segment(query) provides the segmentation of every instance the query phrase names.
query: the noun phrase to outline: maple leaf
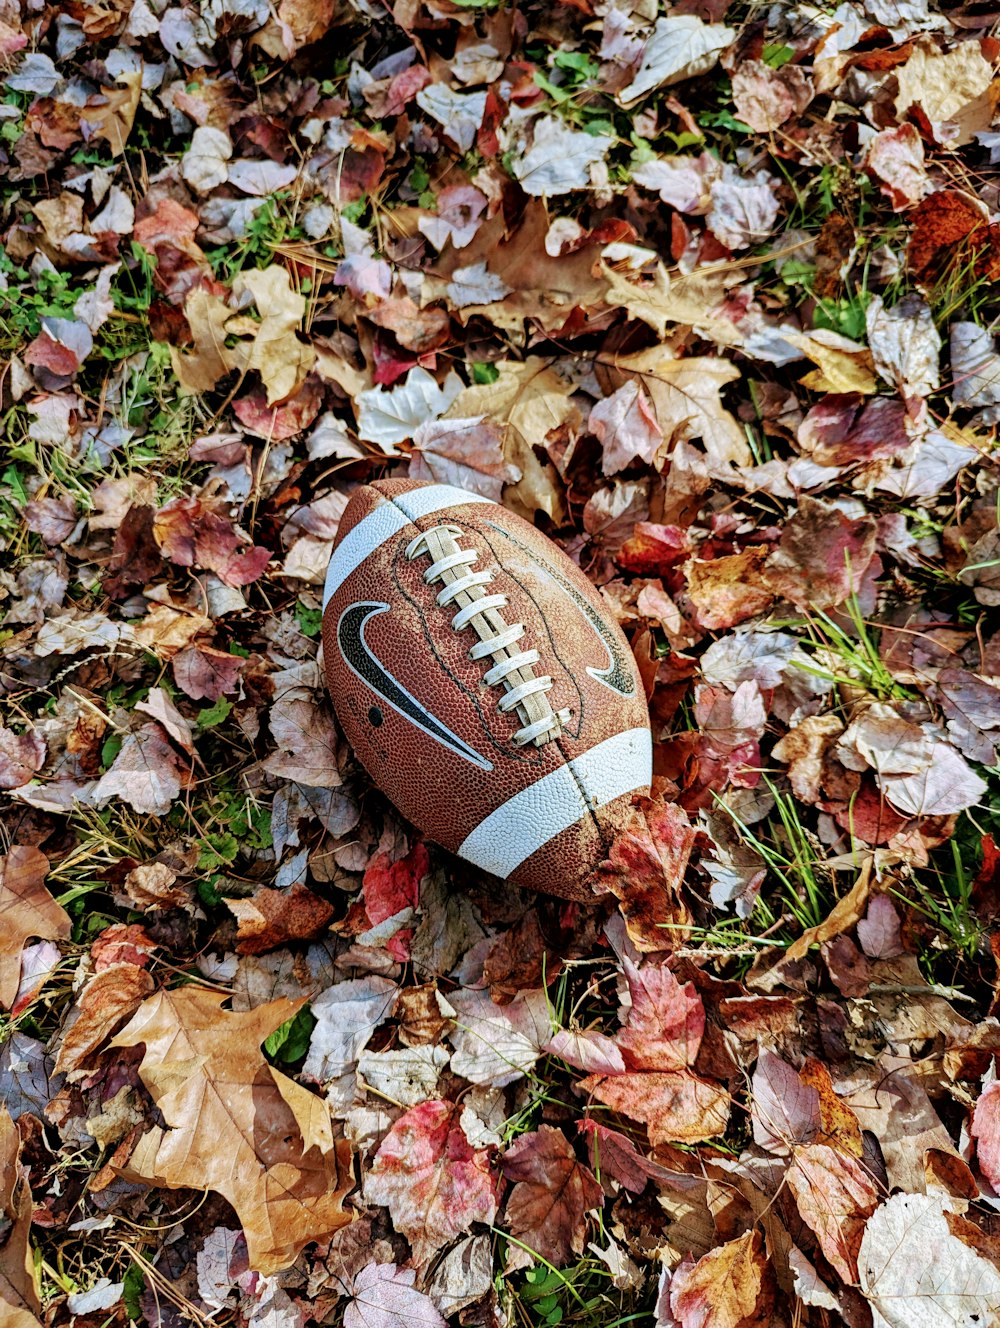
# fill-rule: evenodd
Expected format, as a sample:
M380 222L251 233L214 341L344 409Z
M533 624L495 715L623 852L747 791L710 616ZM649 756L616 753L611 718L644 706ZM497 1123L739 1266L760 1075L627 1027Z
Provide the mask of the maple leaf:
M49 869L49 860L37 847L13 846L5 856L0 857L0 1006L9 1010L17 995L20 981L21 955L26 941L32 937L50 940L68 939L71 933L71 919L43 885Z
M829 608L841 604L850 594L858 592L863 577L875 555L876 526L868 516L852 519L835 507L804 496L794 517L785 525L778 548L769 558L764 571L765 581L775 594L784 596L799 608Z
M694 1064L705 1028L705 1013L701 999L691 982L681 985L668 966L648 964L639 969L628 958L623 963L631 1000L625 1027L615 1038L631 1069L668 1070L682 1069Z
M712 1138L724 1132L728 1120L730 1097L724 1089L687 1071L666 1072L648 1071L606 1076L591 1076L579 1082L580 1091L590 1093L601 1102L631 1119L647 1125L651 1143L693 1143Z
M6 1328L40 1328L41 1303L34 1273L35 1264L29 1239L32 1215L32 1196L20 1160L21 1144L18 1131L5 1105L0 1104L0 1211L5 1227L3 1244L0 1248L0 1315Z
M654 791L652 798L638 797L626 823L616 834L607 858L589 877L590 886L613 894L618 900L631 940L641 951L655 951L680 941L693 919L680 893L696 834L684 810Z
M150 1129L140 1140L122 1173L131 1179L172 1188L214 1189L234 1207L246 1233L250 1267L269 1274L289 1265L305 1244L326 1238L350 1220L341 1202L352 1187L349 1146L343 1141L334 1142L328 1104L266 1063L261 1042L296 1013L304 1002L279 999L238 1014L221 1010L227 994L189 986L150 996L111 1044L120 1047L144 1046L139 1074L167 1125Z
M403 1269L394 1264L370 1263L355 1276L350 1285L352 1299L343 1312L343 1328L411 1328L415 1323L422 1328L445 1328L445 1322L429 1297L414 1287L417 1274L414 1269Z
M586 1230L586 1213L603 1202L603 1191L594 1174L580 1162L562 1131L544 1124L536 1131L522 1136L504 1153L501 1164L505 1178L515 1183L506 1204L506 1221L512 1235L557 1267L571 1263L573 1255L582 1254Z
M683 1263L675 1270L660 1298L668 1297L669 1308L680 1328L736 1328L745 1322L752 1323L763 1289L765 1264L762 1239L758 1231L753 1230L711 1250L695 1263Z
M397 1120L383 1139L363 1186L367 1201L388 1206L395 1226L411 1243L415 1263L422 1267L439 1248L469 1230L473 1222L493 1223L499 1199L497 1182L491 1171L488 1150L473 1148L463 1127L463 1109L451 1102L438 1100L419 1104Z
M457 1022L449 1036L454 1048L452 1067L455 1073L475 1083L487 1083L497 1087L502 1087L520 1078L533 1067L553 1032L546 992L541 990L521 994L503 1007L496 1006L487 991L469 989L452 992L447 1003Z

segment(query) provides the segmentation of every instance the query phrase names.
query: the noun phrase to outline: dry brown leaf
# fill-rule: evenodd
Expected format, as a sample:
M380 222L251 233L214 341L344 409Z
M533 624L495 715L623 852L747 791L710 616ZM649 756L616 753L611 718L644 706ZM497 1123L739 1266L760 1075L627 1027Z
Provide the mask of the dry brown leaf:
M805 930L784 953L784 960L792 961L804 958L812 946L830 939L855 926L865 912L871 887L872 861L867 857L856 882L846 896L839 900L823 923Z
M260 321L247 315L233 317L227 326L228 333L253 339L231 350L231 365L243 373L252 368L259 372L267 391L267 402L269 406L292 395L302 386L315 361L315 352L295 336L304 321L306 298L291 287L289 272L284 267L274 265L262 270L249 269L240 273L233 283L233 295L238 300L245 294L252 296Z
M123 70L117 79L124 87L101 87L102 105L87 105L81 112L81 119L92 125L92 138L107 140L112 157L121 156L132 129L142 90L142 70Z
M505 490L505 505L533 521L537 511L544 511L558 526L567 518L562 487L554 467L538 460L534 448L545 446L548 437L572 422L579 422L579 412L570 399L571 387L540 358L530 357L522 363L504 362L498 366L500 377L493 384L466 388L455 400L446 414L446 419L482 416L500 425L504 431L503 455L506 462L521 472L521 481Z
M71 1012L61 1040L56 1061L56 1071L68 1074L70 1082L86 1074L86 1063L110 1034L135 1013L142 1001L153 991L154 985L149 973L135 964L125 963L113 965L96 974L85 986Z
M608 288L604 298L608 305L625 308L629 314L650 326L662 340L666 340L669 327L690 326L701 336L720 346L739 346L743 339L732 320L712 311L725 301L727 289L746 279L745 269L739 264L719 265L687 275L670 275L661 261L656 263L655 273L636 280L602 262L601 267L608 280Z
M44 884L49 868L48 858L35 847L13 846L8 854L0 858L0 1006L9 1010L16 998L20 979L21 954L28 938L54 940L67 939L71 933L71 920L63 908L54 900Z
M233 1205L245 1230L251 1268L266 1275L288 1266L307 1243L326 1238L350 1220L341 1203L352 1186L349 1145L333 1139L329 1108L325 1101L268 1065L261 1050L261 1042L302 1008L303 1001L276 1000L239 1015L221 1010L227 994L189 986L150 997L112 1045L145 1047L139 1074L168 1125L153 1128L141 1139L123 1172L128 1178L171 1188L214 1189Z
M38 1328L41 1303L34 1275L34 1260L29 1241L32 1213L32 1195L20 1163L20 1140L18 1130L5 1106L0 1103L0 1216L3 1228L3 1241L0 1245L0 1318L5 1328Z
M238 920L237 952L243 954L263 954L291 941L309 939L320 934L335 914L334 907L299 882L286 891L260 887L250 899L227 899L223 900Z
M895 106L898 119L903 120L912 106L918 105L929 122L935 137L950 148L969 142L975 133L989 130L1000 93L991 61L984 57L980 43L976 40L960 42L951 51L942 52L928 41L921 41L896 73L898 88Z

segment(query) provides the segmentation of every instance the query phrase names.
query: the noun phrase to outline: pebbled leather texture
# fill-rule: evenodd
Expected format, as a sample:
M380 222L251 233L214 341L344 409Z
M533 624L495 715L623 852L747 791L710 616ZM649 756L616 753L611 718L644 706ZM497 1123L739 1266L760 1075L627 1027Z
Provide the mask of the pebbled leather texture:
M639 741L605 748L617 769L594 776L604 796L636 780L636 792L647 792L649 776L648 710L629 646L594 587L554 543L514 514L471 496L469 501L410 519L346 574L342 557L335 590L324 612L323 638L327 677L338 718L351 747L372 778L410 821L443 846L455 852L492 813L541 779L558 771L549 786L564 788L549 840L524 856L524 850L544 838L544 804L531 799L533 825L523 844L491 850L496 861L519 861L508 878L526 887L570 898L593 898L581 882L602 859L631 802L630 790L565 826L567 765L619 735L638 729ZM540 747L513 745L523 720L498 708L504 688L482 682L490 661L468 658L476 636L471 628L452 629L456 606L435 604L440 585L424 583L427 556L408 561L404 550L418 532L446 523L459 528L458 545L477 552L474 569L493 573L486 593L506 596L505 621L526 624L518 649L536 648L541 658L534 671L554 679L548 696L554 710L570 709L570 721L561 736ZM386 503L411 510L454 499L455 491L411 481L381 481L359 488L344 513L334 554L349 534ZM517 818L508 817L501 830L518 837ZM581 805L591 796L583 777ZM367 543L363 533L350 542L359 548ZM416 504L405 498L420 489Z

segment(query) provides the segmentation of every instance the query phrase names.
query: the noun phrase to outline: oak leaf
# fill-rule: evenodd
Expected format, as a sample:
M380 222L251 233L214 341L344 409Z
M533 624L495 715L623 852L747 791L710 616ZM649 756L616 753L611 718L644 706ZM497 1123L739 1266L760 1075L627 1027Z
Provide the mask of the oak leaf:
M586 1230L586 1213L603 1202L603 1191L594 1174L579 1160L561 1130L542 1124L536 1132L524 1135L509 1148L502 1159L503 1174L514 1186L506 1205L506 1222L514 1236L556 1266L564 1266L582 1252Z
M268 1275L289 1265L306 1243L326 1238L350 1220L341 1203L352 1186L348 1145L334 1140L328 1104L266 1063L260 1044L300 1009L303 1002L280 999L239 1014L221 1010L227 994L189 986L150 997L111 1045L122 1047L145 1046L139 1074L167 1124L143 1135L123 1172L127 1178L170 1188L212 1189L223 1195L236 1210L246 1233L251 1269Z
M44 883L49 867L48 859L38 848L25 846L13 846L8 854L0 858L0 1006L9 1010L18 994L22 951L27 940L32 937L49 940L67 939L71 932L71 921L67 913L51 896Z
M488 1150L473 1148L463 1127L463 1109L450 1101L438 1100L419 1104L397 1120L383 1140L363 1186L367 1201L388 1206L395 1228L410 1241L415 1264L423 1266L438 1249L469 1230L473 1222L492 1223L498 1207L498 1184L491 1172Z

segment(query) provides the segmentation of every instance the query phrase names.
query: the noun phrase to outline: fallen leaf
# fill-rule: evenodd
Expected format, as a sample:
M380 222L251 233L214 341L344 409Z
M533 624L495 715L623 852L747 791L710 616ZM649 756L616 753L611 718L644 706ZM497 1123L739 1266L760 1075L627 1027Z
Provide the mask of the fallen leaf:
M669 1306L680 1328L737 1328L745 1322L752 1323L762 1293L765 1264L762 1238L757 1230L751 1230L736 1239L716 1247L693 1264L685 1263L675 1270L669 1285Z
M826 609L837 606L859 591L864 576L875 554L876 526L869 517L849 518L837 507L803 496L797 511L784 527L778 547L770 556L764 568L764 581L776 595L784 596L801 609Z
M359 393L355 399L358 421L358 435L362 440L377 443L388 456L396 454L398 444L414 437L420 426L440 418L453 404L461 391L461 383L456 374L450 373L441 387L428 371L418 366L410 370L405 382L390 389L377 387Z
M1000 1081L994 1081L986 1086L979 1097L974 1110L970 1131L976 1142L976 1154L979 1165L983 1173L995 1190L1000 1184Z
M0 1248L0 1305L5 1328L39 1328L42 1309L35 1273L35 1263L29 1238L32 1216L32 1196L27 1181L27 1170L20 1161L21 1143L18 1131L5 1105L0 1104L0 1208L5 1228L3 1244Z
M647 1125L651 1144L700 1142L722 1134L725 1130L729 1115L730 1099L728 1093L718 1085L698 1077L689 1071L667 1072L632 1072L611 1076L591 1076L579 1082L579 1090L591 1094L600 1102L631 1119Z
M353 1185L348 1144L334 1140L327 1103L269 1065L260 1050L263 1040L294 1015L303 1002L279 999L240 1014L222 1012L227 993L188 986L150 996L111 1045L121 1047L144 1046L139 1074L166 1123L152 1128L141 1138L122 1173L129 1178L169 1188L212 1189L223 1195L236 1210L246 1235L251 1269L267 1275L290 1265L306 1243L325 1239L350 1220L341 1203Z
M417 1275L415 1270L399 1268L394 1264L380 1264L372 1262L365 1267L350 1281L349 1292L352 1298L343 1311L343 1328L414 1328L445 1328L445 1322L430 1298L414 1287Z
M765 549L752 547L735 554L707 561L690 560L683 566L687 582L687 601L694 612L697 624L707 630L724 630L764 612L773 601L773 592L763 583L762 570L768 553Z
M814 97L813 84L806 72L797 65L788 64L776 69L761 60L744 60L735 71L732 78L733 102L737 117L743 122L759 132L768 133L778 128L794 116L800 116Z
M464 1110L449 1101L437 1100L415 1106L396 1121L383 1139L363 1185L366 1200L389 1207L395 1228L409 1240L417 1267L425 1265L438 1249L468 1231L473 1222L492 1223L496 1215L499 1195L497 1182L491 1172L488 1151L472 1147L463 1126Z
M647 465L652 465L659 448L663 446L663 436L658 426L650 403L641 387L635 382L626 382L611 396L596 403L590 413L589 427L601 443L603 450L602 468L605 475L611 475L623 469L637 458Z
M338 788L342 783L337 755L337 732L332 718L325 708L318 708L315 702L293 695L276 700L269 713L269 728L279 750L266 759L263 767L273 774L317 788Z
M593 1172L580 1162L562 1131L544 1124L536 1131L520 1136L500 1159L503 1175L514 1185L506 1204L505 1221L513 1236L556 1267L563 1267L583 1252L587 1212L603 1203L603 1191Z
M87 983L78 997L61 1036L55 1067L57 1072L67 1074L71 1082L84 1076L89 1068L87 1064L113 1032L136 1012L143 1000L153 992L154 984L150 974L133 963L118 963L97 972Z
M0 1005L9 1010L17 994L20 980L21 954L26 941L33 937L51 940L67 940L71 933L71 920L63 908L54 900L44 884L49 868L48 858L38 848L14 845L0 860Z
M793 1067L772 1052L761 1049L751 1084L752 1107L751 1112L754 1143L782 1157L792 1151L794 1145L807 1144L814 1139L820 1129L820 1099L816 1089L805 1083Z
M452 485L500 502L505 485L516 484L521 478L521 470L504 459L502 434L496 424L481 417L466 419L451 418L427 422L419 426L413 436L413 450L409 475L413 480L429 480Z
M957 44L951 51L941 51L922 40L918 43L905 63L895 71L898 88L895 104L897 116L901 121L912 107L919 106L938 142L953 148L969 141L975 132L989 128L1000 92L995 86L993 66L983 53L979 41L973 40Z
M870 1216L862 1238L858 1260L860 1289L872 1308L877 1328L940 1328L944 1324L962 1328L991 1323L1000 1312L1000 1271L949 1231L947 1207L939 1196L916 1193L893 1195Z
M323 933L335 912L333 906L300 883L295 883L286 891L259 887L249 899L224 899L225 903L236 918L238 924L236 950L241 954L262 954L294 941L308 940Z
M949 815L980 803L988 787L955 749L945 742L933 742L927 766L912 774L889 774L880 776L879 785L892 805L906 814L925 817Z
M189 769L166 739L160 724L145 724L137 733L127 734L113 763L94 788L93 797L97 805L104 805L113 798L121 798L139 813L165 816L189 776Z
M33 728L19 735L10 729L0 726L0 789L7 790L18 788L27 783L43 768L46 756L46 745L43 736Z
M745 176L738 168L727 162L723 166L721 178L713 182L710 188L711 203L705 221L714 236L729 249L737 250L762 243L772 232L780 210L776 178L766 170L758 170L751 176Z
M540 116L530 121L530 134L527 126L518 125L509 137L510 171L527 194L537 197L552 197L585 188L591 184L592 171L600 166L615 141L611 137L573 129L561 118L554 116Z
M684 14L657 18L653 31L644 48L640 65L632 81L617 94L622 106L627 107L659 87L668 86L706 73L716 65L720 54L736 37L735 30L719 24L707 24L694 15Z
M694 1064L705 1028L705 1013L701 998L691 983L681 984L667 965L646 964L639 969L626 958L624 968L631 999L624 1027L617 1035L616 1042L622 1050L631 1069L667 1070L683 1069Z
M92 97L81 111L81 119L91 126L93 138L106 140L112 157L121 156L132 129L142 90L142 69L124 69L118 76L117 80L124 88L102 87L100 93L100 101L94 105Z
M475 1083L502 1087L519 1079L533 1067L553 1032L545 990L524 993L502 1007L495 1005L486 991L461 989L449 995L448 1002L456 1022L449 1036L453 1046L452 1068L455 1073Z
M823 923L805 930L785 952L785 958L790 961L804 958L812 945L822 943L856 925L867 902L871 887L870 861L863 870L849 892L839 900Z
M858 1275L858 1255L867 1220L879 1204L879 1190L871 1176L857 1159L821 1143L796 1146L792 1152L792 1160L785 1179L795 1199L800 1215L817 1237L825 1258L847 1283L856 1283Z
M646 951L670 948L681 941L692 921L690 911L682 896L682 887L694 840L694 830L682 808L653 794L653 798L638 798L626 823L617 833L606 860L597 867L588 880L593 889L610 893L617 898L631 939L638 949Z
M337 1078L353 1068L362 1050L376 1030L391 1014L397 995L397 984L384 977L370 974L366 977L337 982L327 987L313 1001L311 1011L316 1022L311 1034L309 1049L303 1068L306 1074L317 1081L324 1082Z
M876 370L886 383L894 387L905 397L924 397L937 390L940 381L938 363L941 343L930 308L920 295L907 295L890 309L885 309L881 297L875 296L866 309L868 339Z
M882 193L889 199L894 209L901 211L920 202L929 189L922 139L916 127L908 122L895 127L885 129L876 134L869 144L865 160L866 169L879 180Z

